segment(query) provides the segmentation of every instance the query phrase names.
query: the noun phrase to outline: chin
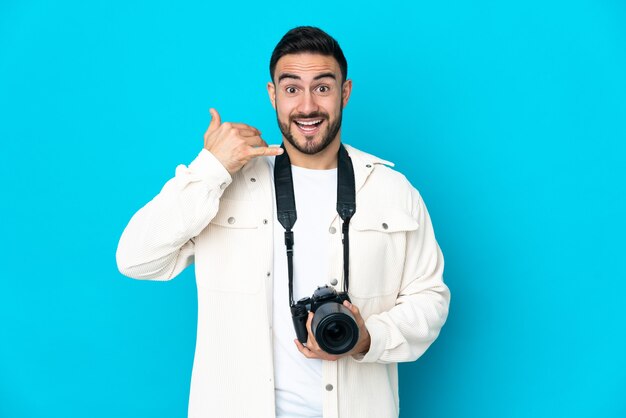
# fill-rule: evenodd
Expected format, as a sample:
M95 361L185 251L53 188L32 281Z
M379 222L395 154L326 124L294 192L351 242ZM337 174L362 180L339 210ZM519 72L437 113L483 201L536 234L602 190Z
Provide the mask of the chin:
M295 140L296 144L290 141L293 146L299 151L305 154L310 155L314 155L319 153L326 149L333 141L332 140L325 142L324 135L319 134L313 137L291 137Z

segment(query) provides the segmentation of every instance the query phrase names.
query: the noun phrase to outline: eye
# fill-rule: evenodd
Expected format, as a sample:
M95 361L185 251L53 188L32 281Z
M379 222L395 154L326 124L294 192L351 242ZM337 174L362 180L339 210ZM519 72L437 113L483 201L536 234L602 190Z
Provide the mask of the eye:
M295 94L297 91L298 90L294 87L292 86L288 86L285 88L285 92L288 94Z
M318 91L321 93L328 93L330 91L330 87L326 85L321 85L318 87Z

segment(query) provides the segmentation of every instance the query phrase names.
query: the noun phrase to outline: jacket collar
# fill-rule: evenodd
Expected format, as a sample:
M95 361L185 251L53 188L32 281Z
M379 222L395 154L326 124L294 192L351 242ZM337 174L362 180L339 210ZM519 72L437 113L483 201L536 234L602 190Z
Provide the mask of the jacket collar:
M353 162L355 177L355 191L358 193L373 170L376 165L385 165L393 167L394 163L379 158L375 156L359 150L351 146L344 143L346 149ZM274 163L267 159L263 158L253 159L253 164L246 164L241 171L248 177L260 176L263 172L271 176L273 173L272 168ZM263 168L259 167L260 160L264 160Z
M385 165L393 167L393 163L379 158L373 155L366 153L344 143L345 147L352 160L355 174L355 188L357 193L364 184L376 165Z

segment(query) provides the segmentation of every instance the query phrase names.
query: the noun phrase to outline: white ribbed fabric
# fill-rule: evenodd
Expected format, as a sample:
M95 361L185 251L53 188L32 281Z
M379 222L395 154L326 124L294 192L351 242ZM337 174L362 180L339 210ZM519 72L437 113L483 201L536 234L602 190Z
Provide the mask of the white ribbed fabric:
M208 151L202 150L190 166L178 165L175 177L166 183L160 193L133 216L121 237L116 255L118 267L123 274L138 279L171 280L195 260L196 279L198 291L198 330L189 401L189 417L275 417L272 328L273 322L273 195L270 160L262 158L253 160L232 177ZM416 360L436 339L447 317L450 293L442 278L443 257L435 238L428 212L419 194L403 176L388 167L389 163L346 145L354 165L357 194L357 212L351 222L350 238L351 262L350 298L362 313L371 337L370 351L364 356L342 358L335 362L322 361L323 417L328 418L374 418L397 417L399 411L396 362ZM342 287L342 250L340 240L330 240L329 277L337 278ZM335 215L326 228L341 231L340 219Z

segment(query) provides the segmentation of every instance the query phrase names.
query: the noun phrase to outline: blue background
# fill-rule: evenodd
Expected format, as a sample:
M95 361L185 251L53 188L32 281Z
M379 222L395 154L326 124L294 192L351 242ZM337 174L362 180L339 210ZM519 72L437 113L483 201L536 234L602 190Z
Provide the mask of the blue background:
M259 127L270 144L281 139L266 92L269 56L276 43L289 28L303 24L319 25L339 40L347 57L355 90L344 115L343 140L393 162L425 196L446 261L445 279L452 291L451 315L439 339L418 362L400 365L402 417L626 417L626 280L623 264L625 226L626 6L623 1L455 1L370 4L353 1L335 3L259 2L229 6L224 2L126 1L58 2L3 0L0 6L0 173L2 177L0 307L0 417L185 417L194 347L197 309L193 269L166 283L134 281L117 273L115 251L120 234L134 212L155 195L180 163L188 164L202 147L202 136L209 122L208 107L217 107L224 120L244 122Z

